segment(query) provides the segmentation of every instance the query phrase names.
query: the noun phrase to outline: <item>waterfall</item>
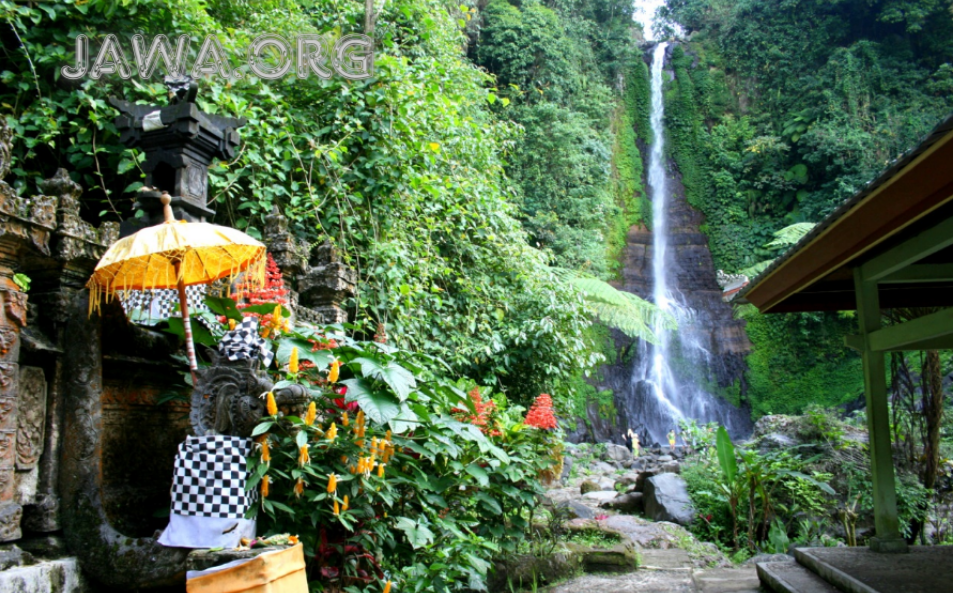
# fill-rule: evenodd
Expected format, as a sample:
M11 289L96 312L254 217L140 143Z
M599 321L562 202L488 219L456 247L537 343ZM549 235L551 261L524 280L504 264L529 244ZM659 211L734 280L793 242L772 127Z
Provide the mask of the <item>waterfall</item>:
M660 323L655 327L658 343L653 345L641 341L639 355L630 377L631 387L626 395L625 415L629 425L642 434L646 444L654 442L665 443L667 432L678 427L678 421L696 419L700 424L717 421L736 434L746 431L750 421L743 412L722 399L709 394L704 386L711 381L712 356L709 350L713 339L711 329L701 326L710 319L709 311L695 311L678 286L680 265L672 244L673 211L677 210L683 215L688 208L681 195L677 204L672 191L671 174L668 170L665 148L663 79L667 42L655 46L651 69L651 109L650 118L652 138L648 161L648 191L652 202L651 277L651 298L657 306L677 319L679 328L675 333L664 330ZM689 269L682 277L696 273Z

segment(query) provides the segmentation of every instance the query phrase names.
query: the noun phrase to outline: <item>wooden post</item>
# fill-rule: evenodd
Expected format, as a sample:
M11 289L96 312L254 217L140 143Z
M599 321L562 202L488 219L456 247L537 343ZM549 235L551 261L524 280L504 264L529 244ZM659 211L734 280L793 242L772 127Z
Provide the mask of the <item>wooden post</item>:
M861 268L854 268L854 279L858 318L863 345L862 352L872 477L876 536L870 540L870 549L875 552L890 553L900 553L909 551L906 542L900 534L896 500L895 480L889 424L885 362L884 353L872 351L869 335L881 328L881 316L877 281L865 281Z

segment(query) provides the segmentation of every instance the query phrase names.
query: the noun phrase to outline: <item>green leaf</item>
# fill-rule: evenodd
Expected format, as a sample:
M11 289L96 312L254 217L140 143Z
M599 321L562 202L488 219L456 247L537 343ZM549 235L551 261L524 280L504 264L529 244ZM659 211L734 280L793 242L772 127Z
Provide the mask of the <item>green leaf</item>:
M428 527L406 517L399 517L396 523L396 528L404 532L410 545L415 549L423 547L433 542L434 538L434 534L430 531Z
M485 487L489 485L489 476L485 470L474 462L467 466L464 470L476 479L481 487Z
M208 346L214 346L219 342L209 331L205 326L199 323L190 323L193 339L193 343ZM169 327L163 331L179 336L184 339L185 335L183 323L181 317L170 317L168 320Z
M400 402L405 401L413 389L416 389L416 381L412 373L406 369L392 362L382 365L378 360L366 357L358 357L351 362L360 364L362 376L380 380L387 384L397 396Z
M320 370L328 367L335 357L329 350L319 350L312 352L312 344L305 340L297 338L283 338L278 341L278 347L276 353L276 359L280 367L281 366L288 364L293 348L298 347L298 352L299 360L309 360Z
M400 412L397 416L390 420L390 424L393 434L401 434L416 427L419 422L418 416L414 412L405 402L401 404Z
M353 378L339 382L348 387L346 398L346 402L357 402L368 418L378 424L385 424L398 415L401 410L400 403L390 393L374 390L373 385L365 379L359 378Z
M203 300L210 310L218 315L222 315L229 319L233 319L239 322L243 320L243 316L236 306L234 300L226 297L207 297Z
M716 443L717 454L720 466L727 483L734 482L737 472L737 462L735 456L735 450L730 438L724 426L720 426L717 432Z

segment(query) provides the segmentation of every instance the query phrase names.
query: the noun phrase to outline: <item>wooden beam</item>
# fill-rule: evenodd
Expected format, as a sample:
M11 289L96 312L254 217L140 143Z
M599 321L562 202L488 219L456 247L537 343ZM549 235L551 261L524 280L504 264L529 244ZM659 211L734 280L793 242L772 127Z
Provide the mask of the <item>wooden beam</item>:
M908 350L919 350L918 344L949 337L953 337L953 307L934 313L895 325L888 326L870 333L867 336L871 350L878 352Z
M854 275L857 303L858 323L863 343L862 356L867 414L876 537L870 539L870 550L880 552L895 552L906 551L906 543L900 534L897 506L887 394L885 358L883 353L872 351L870 337L881 329L881 313L877 283L866 279L861 268L854 268Z
M923 258L933 254L953 244L953 218L948 218L935 226L911 238L897 246L863 264L863 276L866 282L877 282L915 263Z
M880 284L930 283L933 282L953 282L953 264L914 264L898 271L880 280Z
M844 337L845 346L852 349L857 351L862 352L864 348L864 341L863 336L857 335L848 335Z

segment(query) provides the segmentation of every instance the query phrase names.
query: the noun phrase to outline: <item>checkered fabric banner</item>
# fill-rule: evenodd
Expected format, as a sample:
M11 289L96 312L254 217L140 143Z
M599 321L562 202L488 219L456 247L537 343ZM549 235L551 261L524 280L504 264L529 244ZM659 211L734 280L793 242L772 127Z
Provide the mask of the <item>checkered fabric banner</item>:
M132 317L138 308L140 312L136 321L148 320L157 322L172 317L174 310L179 303L178 290L170 289L156 289L154 290L130 290L121 302L127 317ZM207 285L199 284L186 287L187 302L191 317L208 327L209 323L206 319L197 316L198 313L209 310L204 301L207 294ZM180 313L176 312L175 317L181 317Z
M221 354L225 355L229 361L234 361L259 357L266 368L270 365L275 355L269 348L266 341L259 336L258 319L254 317L246 317L234 329L226 333L221 340L218 347Z
M247 479L246 457L251 453L252 439L221 435L211 435L201 437L190 436L180 445L174 464L171 513L184 516L241 519L253 502L252 495L244 490Z

